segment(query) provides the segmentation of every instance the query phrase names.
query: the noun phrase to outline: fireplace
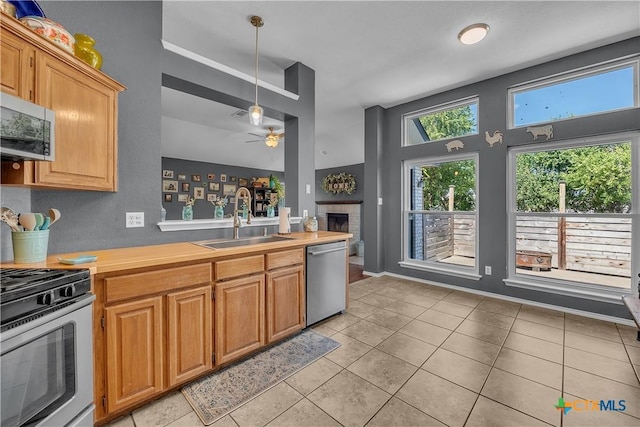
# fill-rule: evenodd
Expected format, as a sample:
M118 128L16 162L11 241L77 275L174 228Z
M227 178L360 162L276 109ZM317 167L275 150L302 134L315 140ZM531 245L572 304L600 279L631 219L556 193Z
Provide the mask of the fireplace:
M349 250L349 254L352 255L356 254L356 245L361 239L361 207L362 201L357 201L316 201L317 207L316 215L317 217L319 230L334 231L351 233L354 237L350 239Z
M348 233L349 231L349 214L345 213L327 213L327 231L343 232Z

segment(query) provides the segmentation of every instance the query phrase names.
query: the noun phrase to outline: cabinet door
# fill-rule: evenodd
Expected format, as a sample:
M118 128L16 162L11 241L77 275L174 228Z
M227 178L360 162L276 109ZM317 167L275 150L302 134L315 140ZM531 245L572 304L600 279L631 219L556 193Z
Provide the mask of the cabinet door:
M15 36L3 28L0 32L0 53L1 57L0 78L0 86L2 91L9 94L34 102L34 63L35 49L28 43Z
M38 75L36 91L36 103L56 111L55 140L55 162L36 162L35 184L44 186L106 191L117 191L116 164L117 159L116 138L117 101L115 92L82 72L45 53L39 52L36 58Z
M172 386L212 369L212 348L211 287L207 285L199 288L167 294L168 356L169 360L168 375L168 386Z
M265 282L263 273L243 278L215 284L215 342L216 364L221 364L238 358L262 347L265 343L264 299L265 291Z
M267 341L268 343L281 339L298 331L304 328L305 324L305 291L304 270L302 265L269 272L266 274L267 280Z
M107 389L107 409L109 413L143 400L161 391L163 387L163 339L162 316L162 297L158 296L137 301L120 304L105 308L106 319Z

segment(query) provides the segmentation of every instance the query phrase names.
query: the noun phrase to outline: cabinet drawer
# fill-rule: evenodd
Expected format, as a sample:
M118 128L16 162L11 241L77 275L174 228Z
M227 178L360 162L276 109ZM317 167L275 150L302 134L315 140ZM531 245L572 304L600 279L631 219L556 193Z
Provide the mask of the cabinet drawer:
M266 254L266 264L267 270L270 270L282 267L295 265L298 264L302 264L304 259L304 251L303 247L298 249L275 252Z
M211 263L165 269L141 273L108 278L105 279L106 291L106 301L109 302L151 294L164 292L192 285L203 284L209 284L211 281Z
M256 255L252 256L220 261L215 262L215 281L236 277L239 277L255 273L259 273L264 271L264 255Z

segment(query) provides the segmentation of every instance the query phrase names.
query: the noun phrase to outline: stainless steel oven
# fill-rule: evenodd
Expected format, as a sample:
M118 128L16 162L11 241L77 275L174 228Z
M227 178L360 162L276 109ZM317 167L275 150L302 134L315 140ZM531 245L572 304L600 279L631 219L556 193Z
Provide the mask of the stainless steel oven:
M15 270L20 274L37 277L28 285L20 284L12 286L12 280L5 270L0 271L0 278L3 287L0 296L0 308L2 312L2 324L0 328L0 391L1 415L0 426L92 426L94 412L93 391L92 312L92 303L96 296L89 293L90 281L87 270L43 270Z

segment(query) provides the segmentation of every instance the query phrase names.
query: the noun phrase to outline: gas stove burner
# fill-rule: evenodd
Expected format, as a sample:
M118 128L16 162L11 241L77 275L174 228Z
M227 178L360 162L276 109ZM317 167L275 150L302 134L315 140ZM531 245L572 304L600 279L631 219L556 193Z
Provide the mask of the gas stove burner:
M64 270L42 269L2 269L0 272L0 292L5 292L24 286L32 286L42 282L56 279L65 276Z
M0 269L0 332L12 326L8 324L16 324L36 313L47 311L66 304L89 292L91 287L90 273L88 269L65 269L27 268L23 269L13 268L9 269Z

